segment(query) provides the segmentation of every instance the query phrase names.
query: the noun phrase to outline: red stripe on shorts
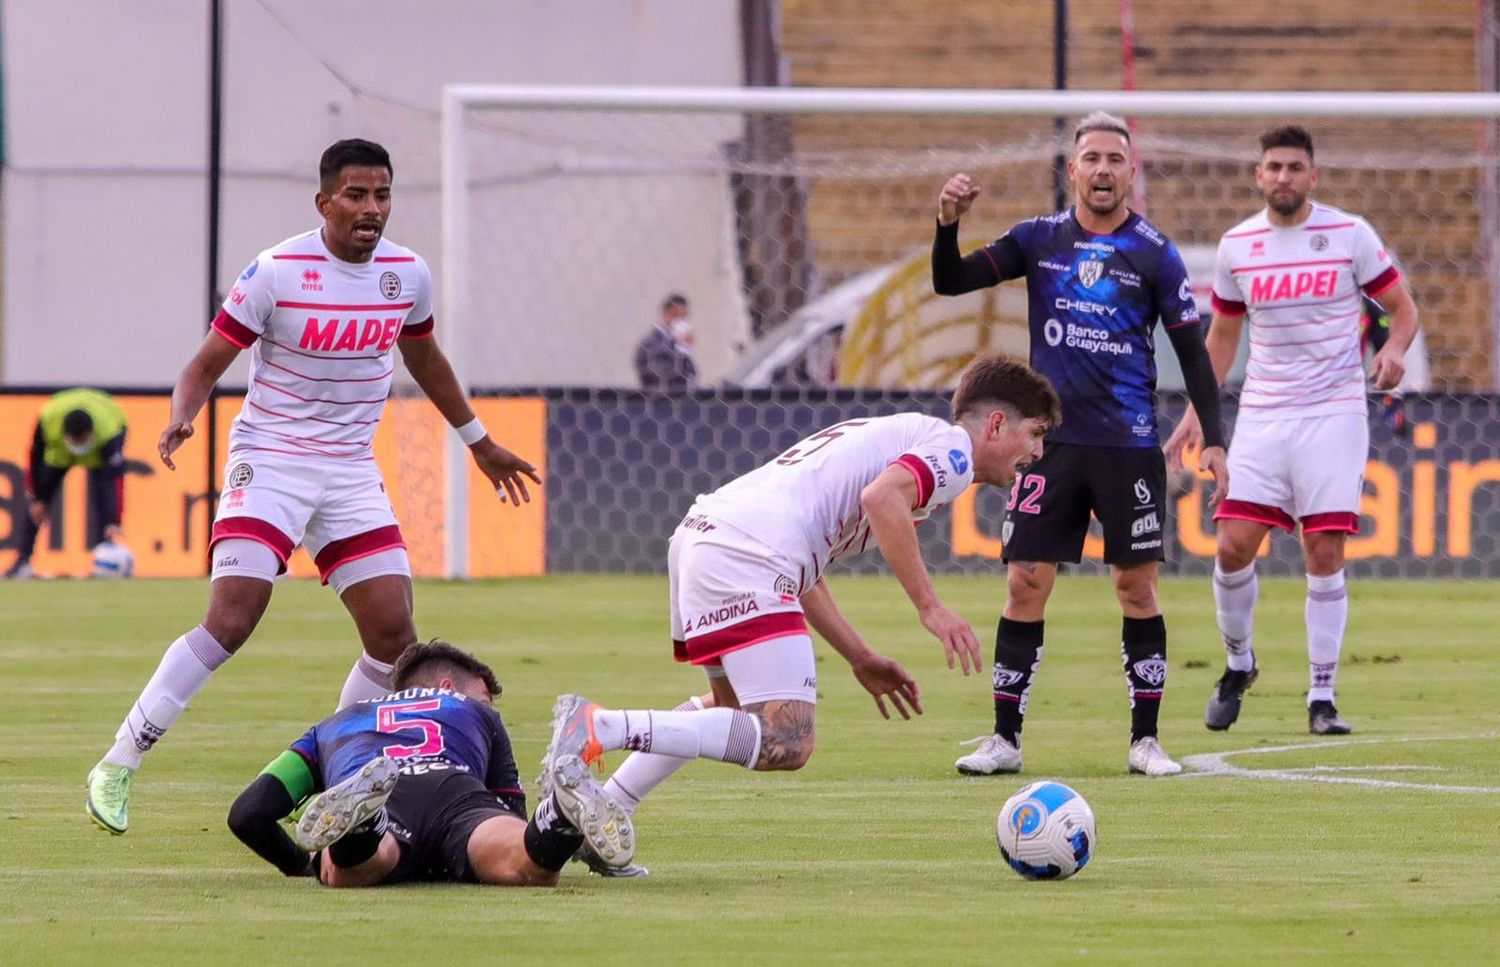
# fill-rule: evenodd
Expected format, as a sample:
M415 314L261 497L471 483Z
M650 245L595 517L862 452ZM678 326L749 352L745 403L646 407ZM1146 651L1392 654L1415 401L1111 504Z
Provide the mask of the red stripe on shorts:
M222 519L214 522L210 540L210 549L220 541L229 538L248 539L263 544L276 554L281 563L278 573L285 571L287 560L295 547L295 542L273 525L263 520L242 516Z
M1360 515L1350 512L1325 512L1304 516L1301 520L1303 533L1342 532L1357 536L1360 529Z
M322 583L327 584L330 573L343 564L394 548L406 548L398 525L388 525L364 533L332 541L320 550L313 561L319 570Z
M1294 532L1296 523L1292 517L1282 509L1254 502L1226 499L1214 514L1214 520L1245 520L1279 528L1289 533Z
M689 639L685 642L674 641L674 659L698 665L719 665L718 660L722 655L777 638L795 635L808 635L808 629L801 611L786 611L762 615Z

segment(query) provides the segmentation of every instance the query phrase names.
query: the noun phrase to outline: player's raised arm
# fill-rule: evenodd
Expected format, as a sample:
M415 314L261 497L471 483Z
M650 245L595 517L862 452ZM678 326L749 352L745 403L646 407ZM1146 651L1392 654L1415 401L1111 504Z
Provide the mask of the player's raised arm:
M216 328L209 332L197 351L180 373L173 390L169 420L159 439L158 455L167 468L176 470L172 455L193 433L193 421L206 402L214 386L241 351L241 347L232 342Z
M982 667L978 641L970 624L941 604L921 555L911 511L920 504L918 482L911 472L899 465L888 468L861 492L861 505L870 523L870 530L885 559L915 607L923 626L942 643L949 668L953 668L956 655L965 675Z
M800 600L809 624L849 663L856 678L872 695L882 716L889 719L890 715L885 703L887 697L903 718L910 719L908 706L919 715L923 713L918 685L899 663L872 651L838 608L824 579L820 577L813 587L801 596Z
M1019 277L1025 273L1020 248L1010 233L985 248L966 257L962 256L958 244L958 219L968 211L981 189L971 184L966 174L955 174L945 185L940 194L938 217L932 252L932 274L934 290L939 295L958 295L995 285L1004 280Z
M509 499L514 506L531 501L525 478L541 484L534 465L494 442L475 414L446 357L433 338L401 338L398 343L405 364L414 380L470 449L476 464L496 488L502 501Z

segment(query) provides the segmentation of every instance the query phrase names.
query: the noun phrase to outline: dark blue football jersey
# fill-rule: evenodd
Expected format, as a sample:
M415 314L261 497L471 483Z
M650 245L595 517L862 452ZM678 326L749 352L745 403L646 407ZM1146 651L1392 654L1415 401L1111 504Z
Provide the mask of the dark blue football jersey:
M1028 291L1031 365L1050 379L1062 401L1063 423L1049 435L1048 441L1095 446L1144 448L1158 446L1155 409L1156 372L1153 334L1158 318L1169 328L1201 324L1186 271L1175 245L1136 212L1111 234L1098 236L1082 228L1072 209L1023 221L983 249L1001 281L1025 277Z
M372 759L383 754L405 765L441 760L481 778L489 789L499 792L520 792L521 786L511 744L499 713L490 705L446 689L413 688L375 700L369 700L346 707L308 730L291 748L308 762L323 789L347 778Z

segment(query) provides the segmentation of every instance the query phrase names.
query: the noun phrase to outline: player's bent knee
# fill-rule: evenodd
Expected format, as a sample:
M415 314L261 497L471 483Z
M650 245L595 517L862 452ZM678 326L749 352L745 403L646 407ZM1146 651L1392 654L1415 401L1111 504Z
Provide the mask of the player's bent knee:
M809 702L795 701L771 701L746 706L744 710L752 712L760 719L762 730L760 754L755 768L759 771L794 771L802 768L811 758L815 744L815 705Z

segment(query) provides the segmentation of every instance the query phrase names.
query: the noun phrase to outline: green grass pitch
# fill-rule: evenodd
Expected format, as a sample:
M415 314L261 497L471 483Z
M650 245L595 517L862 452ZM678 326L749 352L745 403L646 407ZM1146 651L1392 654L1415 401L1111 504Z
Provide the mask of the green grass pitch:
M0 751L0 961L7 964L600 963L832 962L974 964L1494 963L1500 933L1500 648L1496 647L1497 588L1481 583L1354 582L1340 706L1357 730L1348 742L1220 760L1262 774L1149 780L1125 775L1127 708L1118 654L1119 613L1103 580L1064 578L1050 607L1046 659L1031 697L1024 776L966 780L953 772L958 740L989 731L989 681L948 671L893 580L834 577L832 590L875 648L898 657L920 680L928 713L917 722L883 721L836 656L822 646L818 752L802 773L762 776L713 762L693 763L638 811L639 860L654 869L650 881L601 881L570 867L555 892L442 885L341 892L283 878L235 842L223 824L229 803L266 761L331 709L357 647L348 618L329 591L308 583L282 584L258 635L208 686L139 774L127 837L102 834L83 815L84 778L167 643L201 616L205 582L0 584L0 667L5 745ZM530 784L556 693L575 690L610 705L670 707L703 686L699 673L669 661L662 577L551 577L492 583L418 585L418 628L468 647L495 666L506 689L500 705ZM1310 744L1304 709L1306 674L1300 582L1264 581L1256 646L1264 671L1231 733L1205 732L1201 708L1222 663L1207 581L1172 580L1162 589L1172 642L1162 741L1175 757ZM993 843L1000 803L1025 781L1047 776L1076 786L1098 814L1099 847L1088 869L1064 883L1026 883L1004 867ZM941 579L940 592L989 641L1004 591L999 578ZM1437 792L1401 783L1479 788Z

